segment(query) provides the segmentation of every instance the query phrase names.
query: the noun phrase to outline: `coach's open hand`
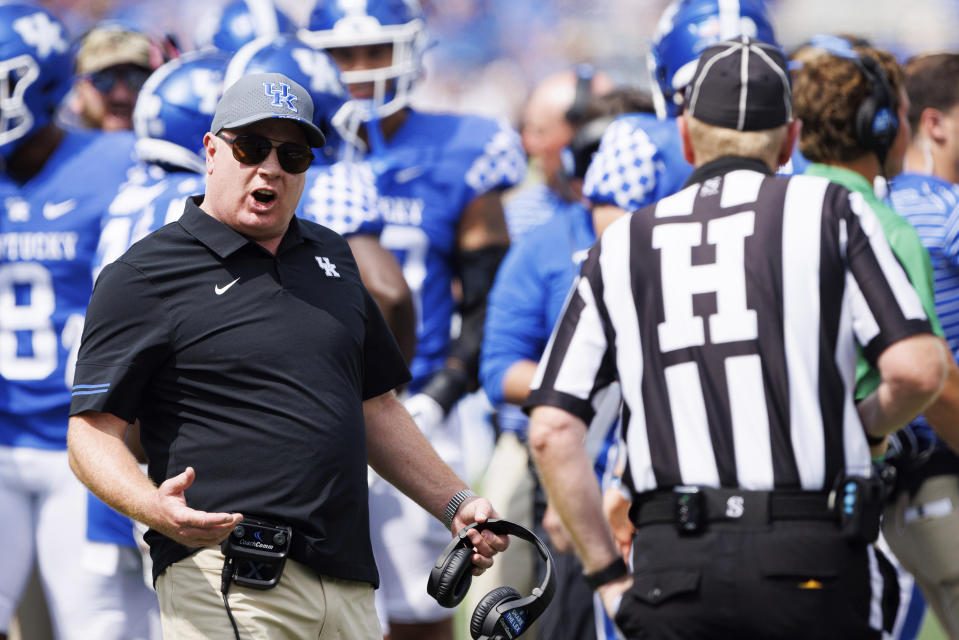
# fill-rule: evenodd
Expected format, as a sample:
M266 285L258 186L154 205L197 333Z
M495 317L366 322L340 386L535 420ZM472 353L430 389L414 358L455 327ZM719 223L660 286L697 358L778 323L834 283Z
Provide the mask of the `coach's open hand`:
M211 513L192 509L186 505L184 491L193 484L196 476L193 467L187 467L182 473L166 480L157 489L154 513L157 519L151 526L167 537L187 546L196 547L216 545L228 536L232 530L244 517L238 513Z

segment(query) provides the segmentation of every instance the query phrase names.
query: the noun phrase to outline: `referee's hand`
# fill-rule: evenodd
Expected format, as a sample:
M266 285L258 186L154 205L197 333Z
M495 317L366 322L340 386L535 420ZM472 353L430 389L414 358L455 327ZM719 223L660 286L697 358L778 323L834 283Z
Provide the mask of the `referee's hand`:
M151 526L164 535L186 546L193 547L212 546L218 544L230 534L234 526L242 520L242 513L210 513L193 509L186 505L184 492L195 481L195 470L190 466L180 474L164 481L157 490Z

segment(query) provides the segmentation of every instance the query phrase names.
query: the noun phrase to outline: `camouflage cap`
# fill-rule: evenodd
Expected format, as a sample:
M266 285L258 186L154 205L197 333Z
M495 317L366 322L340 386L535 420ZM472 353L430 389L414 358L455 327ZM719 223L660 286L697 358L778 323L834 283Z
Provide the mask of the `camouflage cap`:
M162 64L162 54L159 49L147 35L116 25L94 27L83 39L76 57L77 73L91 73L122 64L132 64L151 70Z

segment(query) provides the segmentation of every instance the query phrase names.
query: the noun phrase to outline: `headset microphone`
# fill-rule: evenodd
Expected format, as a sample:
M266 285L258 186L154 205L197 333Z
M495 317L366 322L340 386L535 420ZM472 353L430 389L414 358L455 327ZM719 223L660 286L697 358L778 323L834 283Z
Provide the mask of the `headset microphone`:
M545 577L529 596L524 597L511 586L498 587L484 596L476 606L470 622L470 634L474 640L512 640L523 634L545 610L553 597L556 587L552 558L546 546L534 533L522 526L506 520L491 519L483 523L473 523L462 529L444 550L431 571L427 588L428 593L444 607L453 608L463 600L469 588L471 580L473 546L466 534L471 530L488 530L500 535L509 535L518 537L534 545L546 564Z

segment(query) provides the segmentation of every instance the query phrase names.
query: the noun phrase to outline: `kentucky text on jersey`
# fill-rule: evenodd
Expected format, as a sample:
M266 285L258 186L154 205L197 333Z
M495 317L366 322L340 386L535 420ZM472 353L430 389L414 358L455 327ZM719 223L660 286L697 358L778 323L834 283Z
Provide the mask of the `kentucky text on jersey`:
M389 224L412 225L418 226L422 224L424 207L424 201L420 199L382 196L378 201L377 207L384 222Z
M24 233L0 233L0 260L11 261L23 261L42 260L46 261L69 260L74 260L77 254L78 234L74 232L28 232Z
M20 186L4 176L0 183L0 382L0 445L56 450L64 449L73 370L83 325L83 318L93 285L92 268L102 218L132 162L133 134L128 132L104 134L100 132L68 131L42 171Z

